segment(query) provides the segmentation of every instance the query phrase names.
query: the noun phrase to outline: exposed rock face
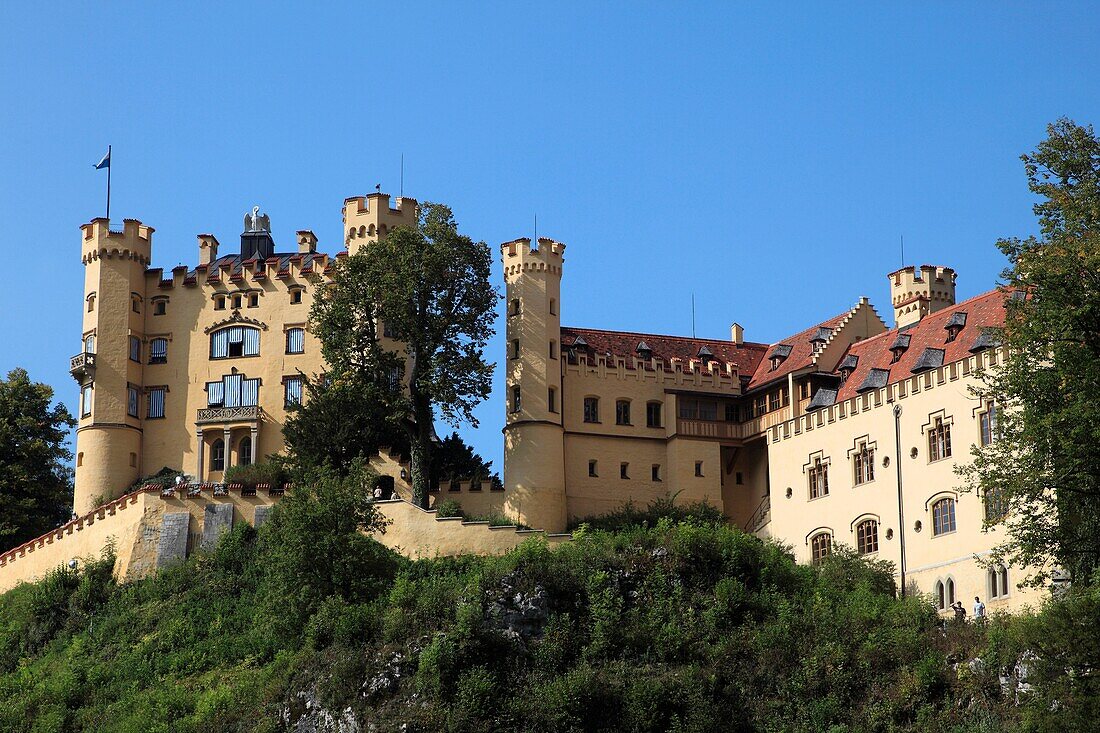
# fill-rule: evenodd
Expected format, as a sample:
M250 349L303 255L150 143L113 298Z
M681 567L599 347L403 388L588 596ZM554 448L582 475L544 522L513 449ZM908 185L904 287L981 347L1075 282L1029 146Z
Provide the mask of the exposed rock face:
M549 618L550 612L549 593L539 584L531 592L516 590L514 578L506 575L501 582L501 595L489 605L489 624L502 632L504 636L512 640L524 643L531 639L540 637Z
M338 712L327 709L318 699L315 687L298 692L284 708L282 714L283 724L294 733L362 733L363 729L350 707Z

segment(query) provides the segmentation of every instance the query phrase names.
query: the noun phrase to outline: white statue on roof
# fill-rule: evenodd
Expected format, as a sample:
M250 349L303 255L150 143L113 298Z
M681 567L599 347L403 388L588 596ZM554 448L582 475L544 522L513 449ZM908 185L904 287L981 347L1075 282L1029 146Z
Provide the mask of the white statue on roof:
M270 232L270 220L268 215L259 213L259 205L253 207L251 214L245 213L244 226L246 232Z

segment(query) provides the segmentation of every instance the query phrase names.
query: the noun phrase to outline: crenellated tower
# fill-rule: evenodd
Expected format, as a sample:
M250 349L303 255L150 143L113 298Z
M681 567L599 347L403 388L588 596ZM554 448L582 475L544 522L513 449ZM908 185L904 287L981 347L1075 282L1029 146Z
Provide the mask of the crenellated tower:
M556 532L565 530L567 517L562 416L562 378L560 346L560 286L565 245L547 238L539 238L537 248L531 248L531 239L521 238L501 245L507 307L506 404L504 483L509 493L505 508L508 515L532 527Z
M919 269L913 266L904 267L890 274L891 298L895 316L895 325L900 328L920 321L924 316L955 304L955 291L956 273L952 268L932 265L921 265Z
M397 226L415 227L417 223L417 200L407 197L398 197L395 209L390 207L390 195L382 193L375 193L364 196L345 198L343 214L345 245L349 255L353 255L366 243L376 241L390 230Z
M116 498L140 476L142 455L142 416L145 410L143 368L145 315L148 304L145 289L145 271L150 262L153 229L134 219L125 219L122 232L112 231L108 219L98 218L82 226L82 260L85 266L85 294L81 350L71 361L71 372L81 389L77 435L74 511L80 514L93 508L96 500Z

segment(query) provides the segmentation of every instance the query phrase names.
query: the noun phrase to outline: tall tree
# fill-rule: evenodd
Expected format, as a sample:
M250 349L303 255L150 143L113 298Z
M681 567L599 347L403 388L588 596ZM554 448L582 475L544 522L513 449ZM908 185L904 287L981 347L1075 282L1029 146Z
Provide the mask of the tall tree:
M322 343L323 355L336 376L352 375L383 407L390 422L404 430L409 438L414 502L426 508L430 479L431 445L435 435L433 423L436 412L449 424L478 424L471 410L490 393L493 367L483 357L484 346L492 335L497 295L489 280L491 258L488 246L460 234L450 209L444 205L425 202L419 206L416 227L396 227L384 238L340 262L334 271L334 286L319 292L311 312L311 324ZM388 332L397 340L383 341Z
M987 498L989 523L1004 523L1008 537L997 549L1001 560L1038 569L1029 580L1037 584L1045 581L1053 567L1060 567L1076 578L1085 578L1100 565L1100 226L1100 143L1091 126L1083 127L1065 118L1048 126L1048 136L1032 153L1022 156L1031 191L1040 198L1035 205L1041 235L1001 240L998 245L1011 262L1002 277L1015 296L1009 299L1002 338L1009 355L1004 366L985 375L985 396L1000 406L997 439L989 447L974 449L974 462L959 469L970 486Z
M69 429L77 423L61 403L54 404L52 388L45 384L32 382L24 369L14 369L8 373L7 380L0 380L0 547L7 548L21 544L47 531L70 515L73 498L72 469L68 466L73 456L64 443Z

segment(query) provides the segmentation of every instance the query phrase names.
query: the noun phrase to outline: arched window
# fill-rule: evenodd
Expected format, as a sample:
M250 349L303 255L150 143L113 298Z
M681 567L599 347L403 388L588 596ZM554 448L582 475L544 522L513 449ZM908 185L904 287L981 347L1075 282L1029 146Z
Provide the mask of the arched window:
M822 532L814 536L811 540L811 550L812 564L819 565L831 554L831 544L832 538L830 533L826 532Z
M259 355L260 332L258 328L243 326L233 326L216 331L211 334L210 358L215 359Z
M946 600L948 605L953 605L956 599L955 596L955 584L952 578L948 578L945 583L946 595Z
M253 447L251 437L243 437L240 442L238 447L239 465L250 465L252 462Z
M990 598L997 599L1007 597L1008 593L1008 570L1003 566L995 566L987 571L988 584L989 588L988 593Z
M935 587L936 605L937 609L942 611L947 607L945 587L942 581L937 580Z
M84 353L89 354L95 354L95 334L88 334L84 339Z
M92 313L95 309L95 305L96 295L94 292L87 296L86 300L87 304L87 311Z
M211 456L210 471L223 471L225 466L225 445L223 439L218 439L211 445Z
M868 519L859 523L856 528L857 542L857 549L860 554L868 554L877 552L879 548L878 533L878 522L874 519Z
M933 523L933 536L936 536L956 531L955 502L953 498L948 497L938 500L932 505Z
M828 476L828 463L823 462L819 457L814 459L813 465L809 469L808 476L810 495L810 499L816 499L829 495Z

